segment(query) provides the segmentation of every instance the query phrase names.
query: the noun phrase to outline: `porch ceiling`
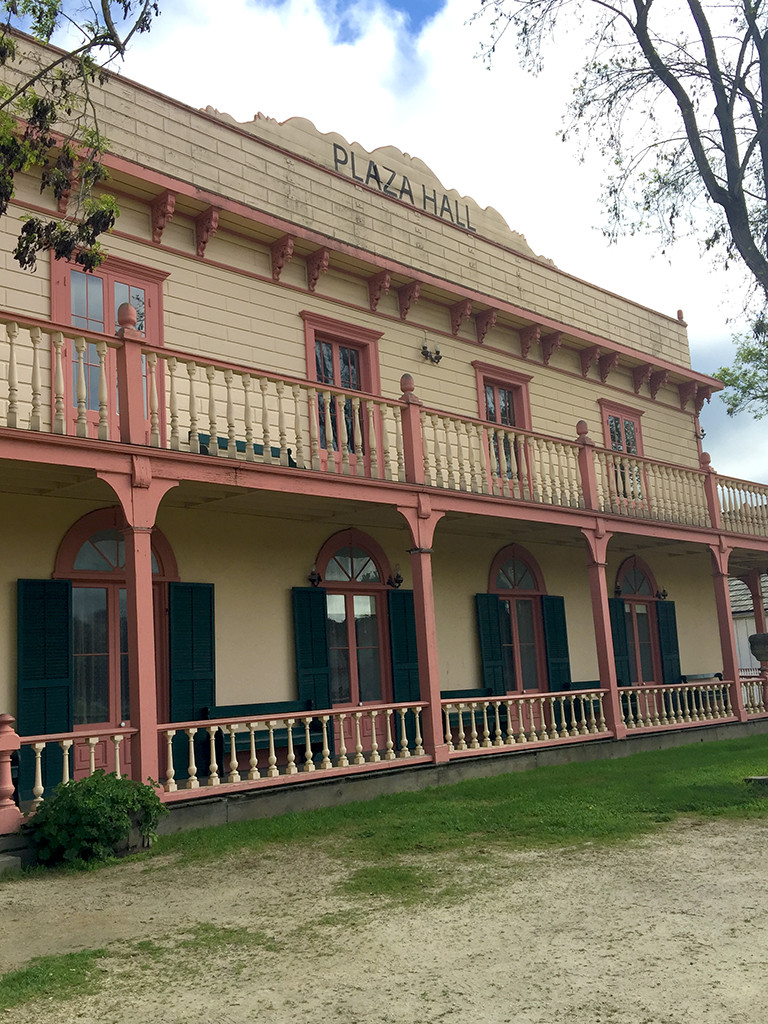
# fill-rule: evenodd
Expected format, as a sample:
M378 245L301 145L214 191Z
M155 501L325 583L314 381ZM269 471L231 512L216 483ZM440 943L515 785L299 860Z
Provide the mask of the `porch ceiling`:
M97 478L93 470L57 465L6 460L0 460L0 493L74 498L91 501L115 501L114 494L105 482Z

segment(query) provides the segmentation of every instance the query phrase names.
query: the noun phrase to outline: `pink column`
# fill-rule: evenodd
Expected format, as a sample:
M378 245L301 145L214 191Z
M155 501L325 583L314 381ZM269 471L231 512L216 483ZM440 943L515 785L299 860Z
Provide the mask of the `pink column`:
M137 314L133 306L125 302L119 307L118 314L119 329L116 336L124 342L117 352L117 371L120 418L120 440L125 443L146 444L146 423L144 385L142 362L142 344L146 344L146 339L136 330Z
M133 456L133 476L102 472L97 474L110 485L119 498L127 524L123 532L125 540L129 686L131 727L138 729L131 742L133 776L140 781L151 779L158 781L157 693L151 538L159 503L170 488L177 486L177 481L153 479L151 460L143 456Z
M598 509L598 495L594 455L595 442L588 435L588 425L584 419L578 421L576 427L578 436L576 441L581 447L578 454L578 459L583 497L587 509Z
M733 712L740 721L746 721L747 717L740 682L738 660L728 581L728 564L731 548L721 539L720 544L710 544L713 567L713 576L720 642L722 654L724 679L728 681L733 680L732 695Z
M604 699L604 710L607 726L617 739L625 738L627 732L621 709L615 665L610 616L606 568L607 545L612 535L599 522L595 530L582 529L588 548L588 570L600 685L608 693Z
M422 710L422 726L425 749L432 754L436 763L448 762L448 750L444 737L444 728L440 697L440 687L432 570L431 566L432 542L436 525L445 513L432 511L427 495L419 495L418 508L397 508L408 522L414 547L410 549L413 582L417 645L421 699L429 704Z
M22 823L23 817L17 806L13 802L14 787L11 772L11 759L12 753L20 749L21 742L20 738L13 728L14 718L8 714L1 714L0 719L0 835L16 832Z
M408 482L421 484L425 483L423 441L420 413L422 404L414 392L414 382L411 374L405 374L401 377L400 384L402 393L401 398L405 405L402 411L402 422L404 461L406 478Z

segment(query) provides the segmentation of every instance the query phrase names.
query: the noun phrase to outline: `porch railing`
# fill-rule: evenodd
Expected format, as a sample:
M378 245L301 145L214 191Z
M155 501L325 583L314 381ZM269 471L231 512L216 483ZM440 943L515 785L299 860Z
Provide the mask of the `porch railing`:
M768 676L762 673L758 668L754 670L740 670L740 681L745 709L748 715L764 715L768 706Z
M477 751L490 748L549 742L580 737L593 737L608 731L604 715L603 700L605 690L586 690L545 694L515 695L480 701L443 699L441 703L445 726L445 739L449 752Z
M591 460L584 458L584 437L574 442L419 406L415 418L405 414L412 396L384 398L150 345L135 332L119 338L27 318L23 322L0 310L0 424L13 428L133 443L197 455L395 482L424 483L428 486L570 508L594 508L608 514L709 528L718 513L724 530L768 537L768 486L593 446ZM123 425L118 412L133 402L131 431Z
M710 682L682 684L671 686L643 685L619 688L619 696L623 722L628 730L643 730L682 726L716 720L730 719L734 717L730 690L731 682L714 679Z

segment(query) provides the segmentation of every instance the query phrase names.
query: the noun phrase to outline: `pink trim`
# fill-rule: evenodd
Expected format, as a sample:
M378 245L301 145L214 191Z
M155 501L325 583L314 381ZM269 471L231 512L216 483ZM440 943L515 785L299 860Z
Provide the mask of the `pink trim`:
M514 407L516 426L523 430L531 430L531 416L528 384L532 379L532 375L523 374L480 361L473 361L471 364L475 371L478 401L479 419L488 422L484 391L486 384L501 386L513 391Z
M89 512L70 527L60 544L55 558L53 579L91 579L118 580L124 577L119 573L100 573L90 570L74 570L74 561L81 547L94 533L111 528L121 531L126 530L126 521L121 507L116 505ZM160 570L153 578L155 582L178 581L179 577L177 563L171 546L164 534L155 527L152 532L152 549Z
M635 439L637 446L637 455L644 457L641 425L640 421L645 412L610 400L601 398L596 401L601 411L604 445L609 451L612 447L608 419L610 415L633 421L635 425ZM623 435L623 423L622 425L622 437Z
M176 196L174 192L169 191L165 191L155 198L151 204L151 217L153 241L157 244L161 243L164 230L168 222L173 216L175 208Z
M195 229L196 251L198 257L203 258L205 254L206 247L211 238L217 233L219 225L219 211L216 207L210 206L195 218Z
M523 547L514 543L504 547L496 554L490 568L488 580L488 592L503 596L517 593L521 595L542 595L547 593L543 575L535 558ZM534 590L511 590L507 588L497 588L496 583L497 574L503 566L512 559L522 561L532 574L536 586Z
M709 544L712 561L714 588L718 620L718 626L723 662L723 674L725 680L733 680L735 685L731 689L731 697L734 713L740 721L746 721L748 717L745 709L740 679L736 641L728 580L728 564L732 548L722 542Z
M310 311L302 310L300 316L304 322L306 354L307 380L316 381L315 343L317 335L323 336L333 343L340 343L358 348L361 353L361 365L362 391L379 396L381 387L378 358L378 342L384 333L333 319Z
M381 583L368 584L355 582L354 587L377 589L381 586L385 588L385 582L391 575L391 567L383 548L372 538L363 532L353 528L337 532L327 539L318 552L315 561L318 570L324 579L327 566L333 556L342 548L348 546L361 548L371 557L375 564L380 576ZM336 585L339 581L333 581L330 586ZM326 585L324 580L322 586Z

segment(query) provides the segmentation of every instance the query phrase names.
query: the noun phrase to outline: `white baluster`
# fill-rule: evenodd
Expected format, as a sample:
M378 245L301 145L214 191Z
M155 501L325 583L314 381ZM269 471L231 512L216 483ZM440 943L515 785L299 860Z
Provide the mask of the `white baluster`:
M46 742L37 742L31 745L35 756L33 795L32 807L35 808L42 802L43 798L44 788L42 780L42 753L46 746Z
M217 415L215 393L215 377L216 371L214 366L208 365L205 370L206 377L208 382L208 405L209 437L208 452L210 456L218 457L219 453L217 425Z
M170 357L166 361L166 365L169 381L170 444L170 449L176 451L180 450L179 427L179 415L177 391L176 379L177 359L174 357Z
M463 718L463 711L465 706L463 703L459 703L455 705L457 714L457 737L458 741L457 746L457 750L466 750L467 748L466 737Z
M354 720L355 730L355 755L353 759L353 764L358 765L365 764L365 758L362 751L363 751L361 735L360 722L363 713L359 711L355 711L352 716Z
M215 735L218 730L218 726L214 725L206 728L209 734L210 750L209 776L207 782L207 787L215 787L220 785L220 778L218 772L218 766L215 753L215 743L214 739Z
M251 403L251 376L247 373L243 373L241 377L243 392L245 434L245 460L252 463L255 459L253 437L253 421Z
M451 705L443 705L443 713L445 725L445 742L449 752L453 751L454 747L452 739L452 730L450 720L450 713Z
M371 745L369 759L368 759L370 763L376 763L382 760L378 750L378 746L376 730L376 718L379 711L371 709L368 713L371 725Z
M165 730L166 744L166 766L165 781L163 786L164 792L175 792L179 789L175 779L175 770L173 756L173 739L176 734L176 730Z
M41 409L41 399L42 395L40 361L40 348L42 333L40 327L32 327L29 332L32 346L32 350L31 403L30 429L39 432L42 428Z
M230 748L229 772L226 780L230 783L239 783L241 779L238 768L238 760L236 742L236 734L239 728L237 724L231 723L225 726L229 736Z
M284 722L287 732L287 760L285 772L286 775L298 774L298 769L295 763L295 753L293 739L292 728L295 723L295 719L285 719Z
M309 417L310 445L311 468L316 471L319 471L321 466L318 421L315 417L319 417L319 395L315 388L309 388L308 393L310 406Z
M360 426L360 412L361 404L359 396L353 396L351 400L352 412L352 435L350 440L352 441L355 455L355 470L357 476L365 476L363 440L362 430Z
M366 414L367 430L368 455L370 470L370 477L373 479L379 479L379 470L378 451L374 415L375 403L370 399L364 401L364 407Z
M276 391L278 403L278 426L279 446L280 454L279 458L281 466L288 466L287 434L286 430L284 406L283 397L284 399L285 383L281 380L276 381Z
M158 355L153 352L148 354L146 358L147 368L149 399L150 437L150 446L160 448L159 405L157 378Z
M267 377L261 377L259 380L259 386L261 394L262 406L262 462L265 464L271 464L273 460L272 456L269 415L267 396L269 382Z
M70 751L73 745L73 739L63 739L59 744L63 752L62 765L62 783L66 783L70 781L71 776L70 761Z
M268 741L269 747L267 776L271 778L279 776L279 771L277 767L277 762L274 738L274 730L275 722L268 720L265 724L268 731Z
M98 421L97 436L99 440L109 440L108 410L108 395L106 362L107 358L107 345L105 341L100 341L95 344L99 362L98 389Z
M414 752L416 756L420 756L424 755L423 739L421 731L421 708L417 706L413 708L415 734L414 739Z
M77 361L76 392L77 415L76 426L76 437L87 437L87 424L86 411L87 397L85 367L86 340L82 337L74 339L74 347Z
M388 481L393 480L388 422L391 412L390 408L384 403L378 403L379 417L381 426L383 478Z
M199 788L199 781L197 777L197 767L195 758L194 739L197 732L197 727L192 727L185 730L188 737L188 778L185 784L185 788L190 789L194 789Z
M232 390L233 372L230 368L224 371L224 376L226 391L227 447L227 456L231 459L237 458L237 447L234 405Z
M302 469L306 468L305 464L303 431L302 427L301 408L300 400L301 396L301 387L297 384L292 385L292 391L294 410L294 425L295 451L294 458L297 468Z
M8 376L8 394L7 427L12 428L18 428L18 380L16 346L16 341L18 334L18 325L14 322L6 323L6 331L9 347Z
M192 361L187 364L187 370L189 381L189 419L190 423L189 438L189 448L191 453L199 454L200 450L198 424L197 399L195 385L197 374L196 362Z
M303 719L305 738L305 759L303 767L304 772L312 772L316 770L313 758L313 754L311 742L311 732L310 727L312 719L309 716Z
M406 716L408 709L402 707L397 709L400 716L401 735L400 744L400 749L397 756L402 759L411 758L411 753L409 747L406 722Z
M330 751L328 739L328 725L330 716L324 715L320 717L322 733L321 769L329 769L333 767L330 757Z
M249 731L249 767L248 780L253 781L260 778L260 772L258 766L258 762L255 739L255 731L257 727L257 723L252 721L246 724Z
M88 737L87 741L89 748L89 776L93 775L95 771L95 748L99 741L99 737Z
M344 722L347 716L346 713L339 713L338 718L339 750L339 755L336 763L336 767L349 767L349 761L346 755L347 751L344 734Z
M398 406L394 409L395 421L396 455L397 459L397 479L401 482L405 482L405 471L402 424L402 408Z
M393 741L391 722L393 712L391 708L385 709L386 723L386 746L384 759L388 761L396 758Z
M66 430L65 419L63 356L64 337L62 332L54 332L51 337L54 348L54 368L53 399L54 412L53 423L53 433L58 434L64 434Z
M114 747L114 758L115 764L114 773L117 778L121 777L120 752L120 746L124 738L122 734L117 734L112 736L112 740Z

